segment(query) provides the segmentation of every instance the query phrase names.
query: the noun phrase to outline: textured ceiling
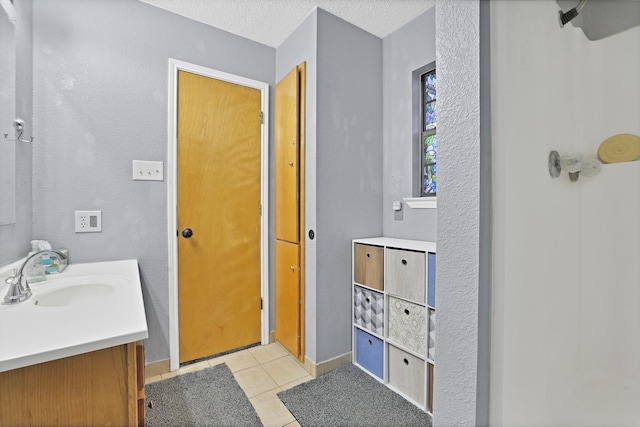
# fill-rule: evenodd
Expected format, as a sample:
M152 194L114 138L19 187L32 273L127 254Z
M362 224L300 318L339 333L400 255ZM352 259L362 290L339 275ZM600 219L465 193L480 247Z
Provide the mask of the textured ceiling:
M272 47L278 47L316 6L321 8L381 38L385 37L434 5L436 0L141 0L141 1L192 19L230 32Z

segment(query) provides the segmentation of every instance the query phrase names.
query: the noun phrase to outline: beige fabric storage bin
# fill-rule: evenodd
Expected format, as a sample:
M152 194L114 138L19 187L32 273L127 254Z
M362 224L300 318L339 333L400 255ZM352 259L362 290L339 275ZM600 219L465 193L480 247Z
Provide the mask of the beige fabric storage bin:
M426 386L427 382L425 361L422 360L392 345L388 345L388 384L397 390L420 405L424 407L426 403Z
M425 285L426 273L426 253L407 250L387 248L386 255L386 289L387 293L411 300L422 304L426 304L426 289Z
M384 290L384 248L379 246L361 244L357 243L354 246L354 281L359 284L382 291Z

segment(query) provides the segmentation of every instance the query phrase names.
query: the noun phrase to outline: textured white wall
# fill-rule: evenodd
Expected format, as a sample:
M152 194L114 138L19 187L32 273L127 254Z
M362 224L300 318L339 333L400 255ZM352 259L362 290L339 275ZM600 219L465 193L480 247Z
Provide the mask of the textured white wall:
M436 49L438 73L438 122L439 156L437 289L436 294L438 323L436 333L437 349L434 388L434 426L476 426L477 399L478 317L480 270L480 92L480 1L449 0L436 2Z
M494 175L494 260L491 385L491 420L493 425L637 425L640 373L637 361L640 356L640 343L636 338L640 330L640 272L637 260L640 256L640 163L605 166L599 177L583 177L571 184L565 171L559 179L550 178L546 162L550 151L580 151L588 158L595 158L599 144L611 135L624 132L640 134L640 55L640 27L597 41L589 41L579 28L568 25L561 29L557 21L558 6L555 1L492 1L492 76Z

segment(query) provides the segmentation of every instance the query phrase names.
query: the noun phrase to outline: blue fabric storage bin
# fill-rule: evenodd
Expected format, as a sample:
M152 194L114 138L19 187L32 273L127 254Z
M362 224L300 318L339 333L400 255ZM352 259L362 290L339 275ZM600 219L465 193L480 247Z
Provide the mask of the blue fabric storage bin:
M436 253L428 253L428 296L427 301L428 305L435 308L435 297L436 275Z
M358 365L382 380L383 378L383 341L366 332L356 328L356 361Z

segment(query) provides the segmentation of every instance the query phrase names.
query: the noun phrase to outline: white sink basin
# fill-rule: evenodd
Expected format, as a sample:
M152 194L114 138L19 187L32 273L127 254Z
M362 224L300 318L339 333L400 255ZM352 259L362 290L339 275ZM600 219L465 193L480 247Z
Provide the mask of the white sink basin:
M33 303L40 307L64 307L72 305L85 303L98 298L105 297L114 293L116 289L112 286L104 283L87 283L68 286L57 290L42 294L35 298Z
M22 303L11 305L0 305L0 350L0 372L6 371L146 339L148 335L138 264L136 260L122 260L79 264L70 264L62 273L48 276L46 281L31 284L32 297ZM9 285L0 280L0 297L6 293ZM0 272L0 277L11 272L12 266ZM3 327L6 325L21 325L21 328Z
M85 304L102 301L115 294L117 290L130 283L124 278L115 276L98 276L96 277L79 277L68 280L63 280L51 290L36 294L31 299L33 304L39 307L66 307Z

